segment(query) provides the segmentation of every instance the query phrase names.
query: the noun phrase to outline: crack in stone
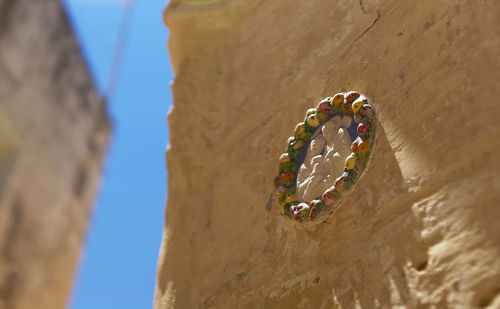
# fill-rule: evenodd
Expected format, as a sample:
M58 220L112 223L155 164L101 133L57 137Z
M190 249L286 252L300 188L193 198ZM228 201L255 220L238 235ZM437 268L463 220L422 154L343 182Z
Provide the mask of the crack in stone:
M351 42L353 43L355 42L370 30L373 28L380 18L380 13L381 12L377 11L377 15L375 19L373 20L372 24L368 27L359 35Z
M376 18L372 21L371 25L369 26L362 32L351 41L348 48L343 52L339 58L341 59L345 57L347 53L351 48L353 44L354 44L364 35L370 30L373 28L380 18L381 16L380 12L377 9L377 14Z

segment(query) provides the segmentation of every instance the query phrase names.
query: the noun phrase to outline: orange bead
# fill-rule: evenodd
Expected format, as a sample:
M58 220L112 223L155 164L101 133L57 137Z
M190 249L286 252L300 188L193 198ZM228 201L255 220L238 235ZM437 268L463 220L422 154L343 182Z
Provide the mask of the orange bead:
M340 106L341 102L342 104L344 100L344 95L343 93L339 93L335 95L332 100L332 105L336 107Z
M363 153L368 151L369 145L369 140L365 140L361 142L358 146L358 151Z
M292 180L294 180L294 174L292 173L285 173L280 175L280 181L285 182Z
M358 145L357 141L354 141L351 146L351 151L354 152L358 149Z

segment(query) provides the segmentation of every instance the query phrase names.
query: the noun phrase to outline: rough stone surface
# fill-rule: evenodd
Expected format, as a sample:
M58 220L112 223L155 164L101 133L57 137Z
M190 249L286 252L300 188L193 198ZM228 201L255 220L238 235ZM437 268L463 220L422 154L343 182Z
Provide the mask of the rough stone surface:
M11 309L39 308L46 309L65 308L75 268L97 186L103 157L107 144L110 128L103 101L98 98L61 5L60 1L0 0L0 308Z
M196 1L172 1L165 13L166 22L171 31L170 48L176 79L173 85L174 107L169 115L170 147L167 153L169 180L165 232L159 260L155 308L397 308L500 308L500 207L499 115L500 75L500 2L495 0L397 1L392 0L364 1L333 0L301 1L223 0L209 5L195 5ZM344 89L357 90L374 101L379 121L376 144L368 168L354 189L333 214L322 217L318 222L300 225L280 215L272 184L277 172L278 158L289 136L308 108L316 105L319 99Z

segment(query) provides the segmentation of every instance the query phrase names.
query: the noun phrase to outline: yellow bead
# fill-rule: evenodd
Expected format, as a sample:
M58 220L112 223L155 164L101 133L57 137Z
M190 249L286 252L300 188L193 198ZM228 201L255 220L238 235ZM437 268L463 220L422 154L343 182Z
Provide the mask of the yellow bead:
M312 114L315 114L316 112L316 108L309 108L306 113L306 116L308 116Z
M353 153L346 159L345 164L346 169L350 170L354 169L355 164L356 160L356 157L354 153Z
M295 134L296 136L300 136L305 133L305 127L304 123L300 122L302 123L297 124L296 128L295 129Z
M339 93L335 95L332 100L332 105L336 107L338 107L343 103L344 99L344 95L343 93Z
M353 113L357 113L361 108L364 104L364 102L365 101L357 99L359 100L356 100L356 101L352 103L352 109Z
M312 127L317 127L320 123L316 115L312 115L308 117L307 121L308 125L310 125Z
M288 203L296 201L296 197L295 194L290 196L289 196L285 199L285 203Z

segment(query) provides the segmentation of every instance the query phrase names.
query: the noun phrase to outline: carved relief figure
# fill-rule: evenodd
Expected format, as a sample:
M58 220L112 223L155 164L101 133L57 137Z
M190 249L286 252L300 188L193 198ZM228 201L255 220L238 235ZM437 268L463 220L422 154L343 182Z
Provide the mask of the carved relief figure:
M347 129L351 126L353 119L349 116L342 116L338 115L333 117L314 133L308 148L306 157L298 170L296 191L297 199L309 201L320 195L334 184L335 178L343 173L345 165L345 161L351 152L351 145L352 141Z

